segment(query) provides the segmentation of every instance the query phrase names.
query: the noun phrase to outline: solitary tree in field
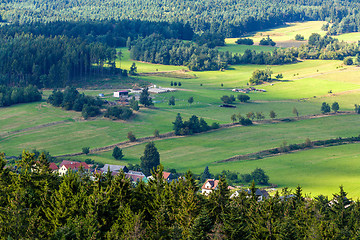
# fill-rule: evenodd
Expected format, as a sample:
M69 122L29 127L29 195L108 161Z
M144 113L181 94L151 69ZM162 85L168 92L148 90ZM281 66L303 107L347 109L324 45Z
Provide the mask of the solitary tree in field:
M169 100L169 103L167 104L172 105L174 106L175 104L175 97L173 96L171 96Z
M148 176L151 174L151 170L159 165L160 165L160 155L158 151L153 142L149 142L145 147L144 154L140 159L141 159L141 168L143 173L147 176Z
M129 133L128 131L127 139L128 137L129 141L134 142L136 141L136 137L135 136L132 132L131 130Z
M233 103L234 99L233 101L233 97L232 99L230 95L230 97L226 95L225 95L220 98L222 102L226 104L230 104Z
M191 96L190 98L189 96L188 103L191 104L194 102L194 98Z
M246 102L251 99L250 98L248 95L244 94L241 94L237 96L237 99L241 102Z
M157 129L155 129L153 135L154 133L154 137L159 138L160 137L159 130Z
M298 117L299 115L299 113L297 109L296 108L295 106L292 111L292 113Z
M236 114L232 114L234 115L231 115L231 121L234 123L237 119Z
M90 150L90 147L83 147L82 149L82 153L87 154L85 155L89 154Z
M321 111L324 115L325 114L330 112L330 108L329 104L328 104L325 102L323 102L321 107Z
M336 113L337 113L339 109L339 105L338 102L334 102L332 105L331 109Z
M117 160L121 160L124 156L122 152L122 148L121 150L120 148L116 146L113 150L112 156Z
M270 118L272 119L276 118L276 114L272 109L269 114Z

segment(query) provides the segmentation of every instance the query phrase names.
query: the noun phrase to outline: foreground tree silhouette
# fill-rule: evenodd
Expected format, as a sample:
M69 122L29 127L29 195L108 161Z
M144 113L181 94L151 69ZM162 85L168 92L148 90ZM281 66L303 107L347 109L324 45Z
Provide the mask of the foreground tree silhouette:
M158 151L153 142L149 142L145 147L144 154L140 159L141 159L141 168L143 173L147 176L148 176L151 174L151 170L155 167L156 168L160 163L160 155Z

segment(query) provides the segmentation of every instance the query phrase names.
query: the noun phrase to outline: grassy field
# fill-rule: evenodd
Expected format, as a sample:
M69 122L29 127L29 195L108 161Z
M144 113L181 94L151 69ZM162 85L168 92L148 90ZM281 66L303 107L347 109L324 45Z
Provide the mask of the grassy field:
M218 173L225 169L242 173L249 173L258 167L264 169L270 177L271 182L282 187L286 186L294 189L299 184L303 187L305 192L315 196L321 193L328 195L337 191L340 184L344 185L347 191L351 191L351 196L360 196L360 188L357 183L360 179L358 172L360 168L359 144L356 144L303 151L264 159L221 163L215 162L240 154L245 154L279 146L285 140L288 144L304 142L307 137L313 140L335 138L341 136L355 136L360 133L350 126L358 125L360 120L357 115L332 117L288 123L258 125L250 127L240 127L222 130L194 136L167 140L156 141L155 144L161 154L161 161L164 166L170 168L175 168L179 171L185 171L189 169L198 174L202 172L205 166L209 166L211 173ZM74 159L82 160L90 158L100 162L118 164L140 163L140 157L143 153L145 143L132 147L122 149L125 156L121 162L113 159L110 152L78 157Z
M353 110L355 103L360 104L360 82L358 78L360 67L344 67L342 61L307 60L293 64L280 66L240 65L232 66L223 71L190 72L183 66L168 66L136 62L139 75L132 79L126 79L118 77L91 81L92 87L78 90L94 97L103 92L107 99L113 100L112 95L114 90L119 90L118 86L129 87L136 82L144 83L148 82L164 87L170 87L170 81L182 82L177 92L153 95L156 109L142 109L129 121L111 121L102 117L84 121L79 113L55 108L44 102L16 105L0 109L0 151L5 151L9 155L17 155L24 149L46 150L55 155L80 152L82 147L97 148L125 141L128 132L132 130L137 137L151 136L156 128L162 133L172 131L172 123L179 112L185 120L193 114L203 118L209 123L229 123L231 114L245 114L249 112L262 112L268 120L270 110L274 110L279 118L293 116L292 109L296 107L301 116L306 115L319 114L322 102L339 102L341 110ZM360 118L354 114L350 116L337 116L286 123L270 124L224 129L199 135L156 142L164 165L182 171L191 170L199 174L207 164L213 173L228 169L244 173L250 172L256 167L264 168L268 173L273 183L294 188L298 184L304 186L307 192L320 193L323 185L323 193L329 194L337 191L338 185L343 184L360 197L360 193L352 182L356 182L350 165L360 158L355 153L356 145L313 150L253 161L234 162L218 164L214 162L240 154L245 154L279 146L284 140L291 144L303 142L307 136L312 140L358 135ZM220 108L220 97L224 95L237 94L232 92L232 88L245 88L253 71L270 67L274 76L280 72L285 77L280 81L276 81L256 87L268 92L250 92L251 101L247 104L235 102L236 108ZM291 41L298 32L307 38L312 32L318 32L324 22L293 23L285 27L262 32L262 36L270 35L275 41ZM111 152L78 157L79 161L90 158L100 162L118 164L138 163L144 148L144 144L124 149L125 158L121 161L115 161L111 156ZM248 48L258 51L271 51L273 47L253 46L243 46L234 44L235 39L227 39L227 45L219 50L242 53ZM129 51L122 47L123 58L116 63L118 67L129 69L133 61L129 57ZM336 169L331 154L335 154L334 161L347 163ZM176 106L169 106L167 102L173 95L176 100ZM317 173L319 177L319 184L311 185ZM327 166L336 170L321 173L321 168L327 169ZM194 103L190 105L187 101L189 97L194 97ZM253 36L255 40L262 38L259 32ZM45 90L44 99L50 94L51 90ZM308 161L314 161L314 169L309 165ZM350 177L343 177L348 168Z
M304 142L307 137L313 140L326 139L340 137L358 136L360 131L354 131L353 126L360 124L360 118L356 115L349 115L345 116L337 116L305 120L286 123L282 123L264 124L247 127L238 127L220 130L203 134L173 139L155 141L161 155L162 162L166 167L175 168L182 171L190 169L197 173L201 173L206 165L214 164L214 162L219 161L238 155L246 154L280 146L285 140L289 144ZM141 144L136 146L124 149L125 156L125 160L138 163L145 144ZM95 159L103 159L107 156L111 156L105 153L90 155Z
M295 39L295 35L298 34L303 35L306 41L310 35L315 32L325 36L326 32L321 30L322 25L326 23L325 21L306 21L308 22L303 22L287 23L286 26L280 26L277 28L268 29L263 31L252 33L245 37L253 39L255 44L259 43L261 39L268 36L276 42L278 46L285 42L294 41ZM226 40L226 43L234 43L238 38L231 38ZM301 44L301 41L295 41L300 44Z

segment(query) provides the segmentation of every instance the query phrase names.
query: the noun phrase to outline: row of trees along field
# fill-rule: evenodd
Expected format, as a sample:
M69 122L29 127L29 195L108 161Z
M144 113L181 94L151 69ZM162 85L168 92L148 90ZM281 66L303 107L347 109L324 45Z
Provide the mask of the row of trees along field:
M331 198L320 195L312 199L305 198L300 187L291 193L287 188L264 201L257 201L255 184L250 187L251 195L241 192L239 196L231 198L225 177L221 177L217 189L207 197L198 193L199 187L190 171L180 180L168 183L164 180L161 165L155 172L149 183L139 182L135 187L123 173L114 176L110 173L103 175L98 173L92 181L89 174L81 170L77 172L70 172L62 177L52 173L45 155L41 155L36 159L33 154L24 152L20 161L16 162L17 170L5 167L6 161L0 155L0 235L8 239L174 239L307 239L311 238L328 239L350 239L358 236L360 207L360 202L352 202L343 188Z
M25 103L39 101L43 98L42 97L41 93L36 86L30 85L26 87L10 87L2 85L0 85L0 107L9 106L15 104L21 103Z
M325 20L334 23L329 31L336 33L356 31L360 29L359 15L360 3L356 1L346 1L326 0L322 1L312 0L297 1L281 0L274 0L270 2L259 0L234 1L214 0L210 2L205 0L191 1L169 0L98 0L90 1L86 0L72 1L60 0L55 2L48 0L26 0L22 1L14 0L0 2L0 10L5 20L11 23L22 23L68 21L120 20L125 19L135 19L144 21L169 22L177 22L188 23L195 32L205 32L220 33L228 37L238 37L242 34L281 25L287 22L314 20Z
M232 55L229 51L223 52L207 47L207 45L200 46L191 42L184 42L180 40L172 39L166 39L159 35L154 34L150 36L136 40L131 47L131 58L135 60L168 65L183 65L188 66L190 70L198 71L205 70L217 70L226 68L230 64L281 64L292 63L297 60L289 50L277 49L272 52L257 52L249 50L246 50L244 54L236 54Z
M107 70L104 67L105 64L115 67L116 50L100 43L89 43L79 38L69 38L65 36L46 37L42 36L34 36L30 34L17 34L13 36L0 35L0 84L9 85L20 85L22 86L30 84L40 87L63 87L82 80L87 77L103 73Z

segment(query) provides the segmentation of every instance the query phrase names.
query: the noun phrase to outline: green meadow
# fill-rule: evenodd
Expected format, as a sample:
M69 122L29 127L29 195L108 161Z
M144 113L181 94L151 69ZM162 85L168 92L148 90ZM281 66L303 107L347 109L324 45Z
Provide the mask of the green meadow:
M155 129L163 133L172 131L172 123L179 112L185 120L194 115L204 118L210 124L217 122L222 124L231 122L230 117L233 113L244 116L249 112L262 112L268 120L271 109L276 112L278 118L294 117L292 111L295 106L301 116L319 114L322 101L331 104L336 101L340 104L340 111L352 111L355 104L360 104L360 68L355 66L343 66L342 61L330 60L308 60L283 66L241 65L231 66L224 71L191 72L184 66L168 66L132 61L128 49L121 47L123 57L115 62L119 68L128 69L135 62L139 74L131 79L126 79L119 77L91 81L92 85L79 88L79 92L94 96L103 93L106 99L113 100L113 91L129 87L136 82L157 84L157 86L170 87L170 82L181 82L181 87L176 86L177 92L152 95L156 107L152 109L141 108L130 121L113 121L100 117L85 121L78 112L68 111L52 107L45 101L51 90L45 90L43 102L16 105L0 109L0 151L4 151L8 155L17 155L24 149L47 150L53 155L81 152L82 147L98 148L127 140L127 134L130 130L138 137L152 136ZM329 194L337 191L338 185L343 184L353 196L360 196L354 182L359 180L355 175L359 158L355 151L358 144L310 150L263 159L248 161L220 163L215 162L240 154L251 153L279 146L285 141L290 144L303 142L307 138L314 140L342 137L356 136L360 134L359 127L360 119L358 115L331 116L321 118L302 120L286 123L259 124L249 127L236 127L218 130L198 135L155 141L161 155L161 162L167 167L176 169L181 172L191 169L194 173L201 173L205 166L209 166L212 173L217 173L227 169L243 173L251 172L255 167L261 167L269 174L271 182L277 184L281 187L287 186L294 188L300 183L308 193L316 194L320 193ZM253 71L270 67L274 75L281 73L285 77L281 80L257 86L267 92L249 92L250 103L234 102L235 108L220 108L221 102L220 97L224 95L238 95L230 90L234 88L246 88ZM253 35L254 40L269 35L277 42L293 41L295 34L299 33L307 38L312 32L319 32L323 22L292 23L284 27L261 32ZM80 160L90 158L103 163L122 164L139 163L145 143L124 149L125 158L118 162L111 157L111 151L73 158ZM235 53L242 53L247 49L259 51L273 51L273 47L235 45L235 39L226 39L227 45L218 49ZM169 106L168 102L173 95L176 100L176 106ZM193 105L187 102L190 96L194 98ZM339 162L345 163L336 167ZM345 174L348 169L349 177Z

